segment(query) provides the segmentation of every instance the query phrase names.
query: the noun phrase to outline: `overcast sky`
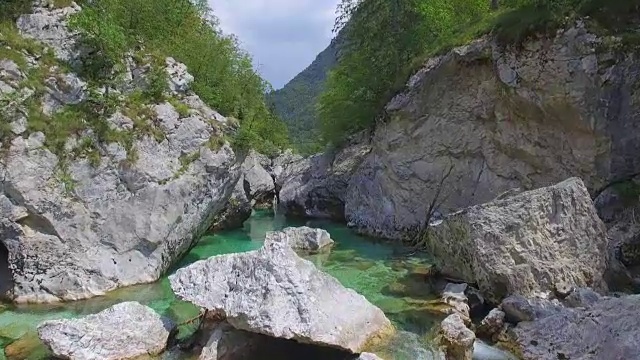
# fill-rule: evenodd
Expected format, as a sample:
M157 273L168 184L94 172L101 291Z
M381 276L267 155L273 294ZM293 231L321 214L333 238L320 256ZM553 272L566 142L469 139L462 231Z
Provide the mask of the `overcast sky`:
M242 43L242 47L252 55L257 69L276 89L280 88L313 61L317 55L330 43L336 7L338 0L209 0L215 14L220 20L223 31L237 35Z

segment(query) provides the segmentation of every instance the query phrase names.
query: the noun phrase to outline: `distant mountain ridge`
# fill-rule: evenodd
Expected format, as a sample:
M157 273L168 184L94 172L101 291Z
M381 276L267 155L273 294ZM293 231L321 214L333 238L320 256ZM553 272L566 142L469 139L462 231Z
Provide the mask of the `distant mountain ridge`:
M289 130L292 143L301 151L310 151L317 143L318 132L316 131L317 117L315 108L317 100L322 92L330 70L337 64L338 55L341 44L341 37L337 36L326 49L322 51L310 65L296 76L282 88L269 94L267 98L278 116L285 122Z

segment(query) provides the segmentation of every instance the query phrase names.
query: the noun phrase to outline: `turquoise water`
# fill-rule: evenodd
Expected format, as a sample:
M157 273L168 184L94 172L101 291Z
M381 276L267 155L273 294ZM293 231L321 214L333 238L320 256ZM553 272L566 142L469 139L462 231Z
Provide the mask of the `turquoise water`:
M399 329L398 336L389 343L375 350L387 360L418 360L435 358L431 345L432 330L441 317L426 308L426 300L435 299L426 281L430 268L430 260L426 257L409 255L406 248L392 246L356 235L344 226L325 222L291 222L267 213L257 213L246 222L243 229L203 237L199 243L175 268L181 267L210 256L255 250L261 247L266 232L290 226L305 225L324 228L329 231L336 242L330 253L306 257L319 268L337 278L343 285L354 289L383 310ZM7 305L4 310L0 309L0 348L5 347L7 359L42 359L47 357L46 351L37 338L35 331L38 324L47 319L69 318L98 312L114 304L124 301L137 301L180 323L197 316L198 309L175 298L166 277L157 283L121 289L99 298L71 303L41 306L19 306ZM181 354L170 354L162 357L185 359L190 358ZM184 327L185 334L190 329Z

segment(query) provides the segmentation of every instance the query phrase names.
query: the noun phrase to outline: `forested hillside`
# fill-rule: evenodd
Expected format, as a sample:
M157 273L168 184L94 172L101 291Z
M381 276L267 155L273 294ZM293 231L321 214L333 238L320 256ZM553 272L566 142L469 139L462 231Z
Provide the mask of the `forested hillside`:
M222 33L215 17L205 0L192 1L186 0L103 0L99 1L79 1L82 10L70 18L70 26L79 32L86 48L92 50L77 64L65 64L73 67L83 77L98 85L107 84L109 80L123 74L123 65L126 54L133 53L134 58L151 57L160 61L169 56L187 65L189 71L195 78L192 88L205 103L226 116L238 119L240 127L233 142L237 148L255 148L264 153L272 153L288 144L286 127L269 109L264 99L268 84L254 71L250 55L240 48L236 38ZM30 12L33 0L11 0L0 3L0 17L2 28L0 40L15 48L17 39L14 21L19 15ZM67 122L44 119L42 129L55 129L61 139L68 135L74 130ZM158 102L162 96L162 74L156 74L156 81L142 95ZM71 5L70 0L49 0L49 6L60 8ZM102 100L107 104L109 100L106 95Z
M268 99L277 115L287 124L293 145L303 153L309 153L318 150L321 143L319 139L320 133L317 126L316 102L322 92L329 72L336 64L341 41L340 37L336 37L329 46L318 55L311 65L301 72L282 88L269 94Z
M532 36L543 36L580 18L588 18L588 26L596 33L614 32L623 36L623 43L638 42L637 21L640 4L635 0L445 0L436 1L412 0L398 2L381 0L343 0L339 7L338 27L348 23L345 33L345 45L338 66L332 71L318 105L322 137L326 142L339 143L347 135L371 126L386 104L404 85L410 75L414 73L427 58L436 55L488 33L493 33L497 39L507 45L516 45L526 38Z
M327 56L335 53L334 44L322 53L314 63L283 88L272 96L276 111L284 118L298 147L305 150L319 148L328 143L339 143L348 135L371 126L382 111L385 105L404 85L408 79L427 59L486 34L492 33L504 44L517 44L528 37L548 34L580 17L590 17L589 26L598 33L613 31L622 35L625 43L638 41L638 33L630 30L639 6L636 0L504 0L500 1L482 0L442 0L436 1L414 0L395 2L379 0L344 0L339 4L336 30L340 30L341 55L339 63L330 67L330 75L325 80Z

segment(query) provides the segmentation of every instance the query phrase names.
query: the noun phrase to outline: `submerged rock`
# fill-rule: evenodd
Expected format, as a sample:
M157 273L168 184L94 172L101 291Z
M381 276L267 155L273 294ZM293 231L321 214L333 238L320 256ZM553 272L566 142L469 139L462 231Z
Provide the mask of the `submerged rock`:
M458 314L452 314L442 321L440 335L440 342L445 354L447 360L472 360L474 343L476 338L474 333L466 327L463 317Z
M472 283L477 283L483 295L493 302L498 303L505 297L512 294L528 296L555 291L559 285L574 287L592 287L598 290L606 289L604 278L608 262L607 250L608 240L603 223L598 217L588 192L580 179L573 178L553 186L523 193L485 204L471 207L450 216L442 224L430 227L429 245L432 250L439 269L446 275Z
M334 242L327 231L322 229L306 227L289 227L281 231L267 232L265 242L277 242L286 244L294 250L310 253L316 253L334 244Z
M519 323L513 331L516 345L526 360L551 360L564 359L568 360L631 359L637 358L640 347L640 295L604 299L587 308L570 309L566 308L560 311L538 319Z
M56 357L74 360L108 360L131 359L144 355L157 355L164 351L170 336L176 325L167 320L162 318L151 309L136 302L128 302L118 304L95 315L90 315L80 319L47 321L38 327L39 337Z
M237 329L305 343L331 347L357 353L364 350L371 343L393 331L391 324L382 311L368 302L365 298L354 291L343 287L336 279L317 270L312 263L300 258L287 245L276 242L268 242L260 250L239 254L216 256L204 261L200 261L178 271L169 278L172 288L178 297L225 317L227 322Z

